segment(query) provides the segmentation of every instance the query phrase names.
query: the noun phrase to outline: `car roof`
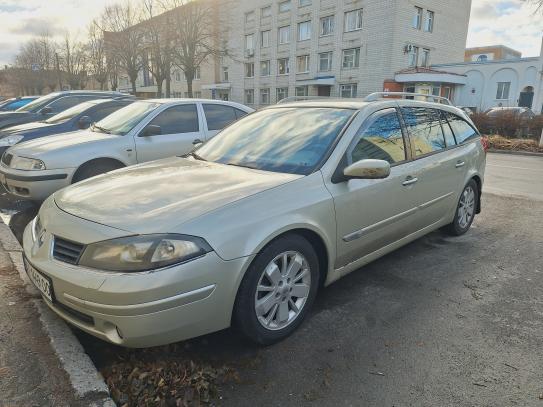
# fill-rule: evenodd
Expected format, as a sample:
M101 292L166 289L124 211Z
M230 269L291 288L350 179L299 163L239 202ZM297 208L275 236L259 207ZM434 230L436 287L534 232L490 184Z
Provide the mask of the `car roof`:
M157 99L150 99L140 100L147 102L163 104L174 103L198 103L214 104L230 106L240 108L246 110L248 109L253 110L252 108L236 102L219 100L214 99L192 98L161 98Z

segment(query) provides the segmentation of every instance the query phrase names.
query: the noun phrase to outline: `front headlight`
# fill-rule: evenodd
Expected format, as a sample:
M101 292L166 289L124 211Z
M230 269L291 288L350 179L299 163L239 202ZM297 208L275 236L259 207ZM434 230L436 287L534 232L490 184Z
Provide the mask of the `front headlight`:
M141 272L165 267L184 262L204 255L212 250L208 243L202 238L191 236L170 234L172 235L142 235L110 240L87 245L78 263L83 266L107 271L130 272Z
M0 138L0 147L10 147L20 142L25 137L22 135L9 135L4 137Z
M46 170L45 164L40 160L29 158L16 156L14 155L10 163L10 168L21 170L35 171L42 170Z

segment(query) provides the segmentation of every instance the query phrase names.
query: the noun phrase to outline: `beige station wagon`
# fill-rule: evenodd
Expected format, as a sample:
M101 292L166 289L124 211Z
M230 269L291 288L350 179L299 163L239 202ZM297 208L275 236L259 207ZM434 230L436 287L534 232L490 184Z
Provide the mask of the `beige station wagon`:
M39 213L23 234L26 269L48 304L62 318L81 329L104 340L127 347L146 347L174 342L234 326L259 344L273 344L295 331L306 318L319 289L374 260L440 227L456 236L467 232L479 210L486 155L478 131L464 112L448 105L373 95L364 100L324 100L287 103L263 109L231 125L188 157L176 157L122 169L81 182L57 192L45 201Z

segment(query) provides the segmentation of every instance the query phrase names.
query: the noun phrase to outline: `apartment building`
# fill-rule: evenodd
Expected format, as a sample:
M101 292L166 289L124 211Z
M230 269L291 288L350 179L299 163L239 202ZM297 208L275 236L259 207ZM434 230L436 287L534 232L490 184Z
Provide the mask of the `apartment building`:
M432 0L239 0L231 3L228 11L228 47L231 51L230 58L223 60L221 70L228 73L228 81L222 80L225 97L256 107L268 105L290 96L322 96L361 97L394 84L394 90L403 90L407 86L394 80L399 71L464 59L465 47L472 0L459 0L452 2Z

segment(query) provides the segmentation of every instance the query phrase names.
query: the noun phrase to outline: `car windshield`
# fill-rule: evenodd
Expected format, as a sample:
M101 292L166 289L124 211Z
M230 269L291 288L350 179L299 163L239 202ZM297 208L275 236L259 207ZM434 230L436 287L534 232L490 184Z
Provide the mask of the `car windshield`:
M159 103L140 101L131 104L123 108L118 110L95 124L91 129L94 131L123 136L129 132L146 117L152 112L158 108L161 104Z
M90 108L96 105L96 102L84 102L62 112L46 120L45 119L45 123L52 124L56 124L64 122L71 119L76 116L84 112Z
M45 96L39 98L27 104L16 110L18 112L38 112L39 110L47 105L60 95L59 93L52 93Z
M285 108L268 109L250 115L227 128L222 132L198 150L195 154L196 158L220 163L269 171L305 175L312 173L327 153L336 139L355 112L349 109L329 108Z

